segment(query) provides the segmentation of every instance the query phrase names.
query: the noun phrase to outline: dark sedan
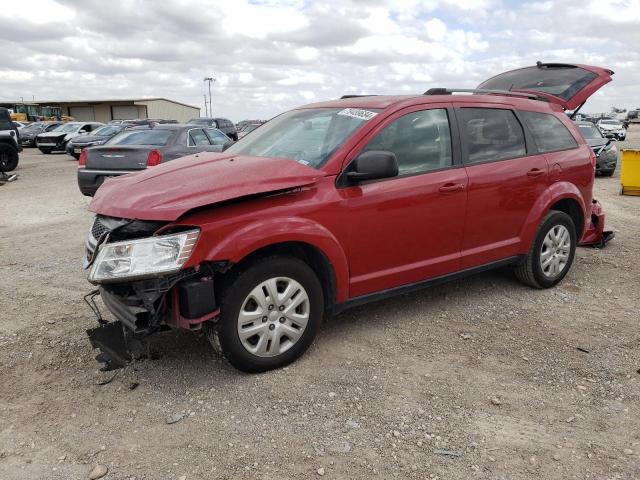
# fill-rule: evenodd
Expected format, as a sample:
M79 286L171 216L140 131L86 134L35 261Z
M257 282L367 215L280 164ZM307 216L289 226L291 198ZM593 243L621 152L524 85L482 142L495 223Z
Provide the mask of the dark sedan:
M93 146L102 145L117 134L130 127L129 125L123 124L118 125L106 125L97 129L90 134L79 136L72 139L67 143L66 151L70 155L77 159L79 159L82 149Z
M198 117L190 120L186 123L203 126L213 127L218 129L227 135L227 136L237 142L238 138L237 131L234 123L229 120L229 119L217 117Z
M593 123L587 122L575 122L584 137L596 156L596 172L605 176L612 176L615 171L617 163L618 151L613 140L605 138L597 127Z
M54 121L48 121L44 122L35 122L28 125L19 130L21 143L23 147L36 147L35 139L40 133L49 132L58 126L63 122Z
M203 151L220 152L233 142L222 131L212 128L187 125L164 124L151 127L136 127L125 130L114 136L103 145L83 149L80 156L77 174L80 191L85 195L92 196L103 182L107 178L143 170L171 160Z

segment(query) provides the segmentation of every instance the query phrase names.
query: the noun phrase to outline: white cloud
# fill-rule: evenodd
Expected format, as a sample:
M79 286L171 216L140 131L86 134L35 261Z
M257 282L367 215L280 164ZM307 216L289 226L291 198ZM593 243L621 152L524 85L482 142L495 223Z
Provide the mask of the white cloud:
M447 28L446 24L441 20L437 18L433 18L426 22L425 25L426 33L429 39L436 41L442 41L446 38Z

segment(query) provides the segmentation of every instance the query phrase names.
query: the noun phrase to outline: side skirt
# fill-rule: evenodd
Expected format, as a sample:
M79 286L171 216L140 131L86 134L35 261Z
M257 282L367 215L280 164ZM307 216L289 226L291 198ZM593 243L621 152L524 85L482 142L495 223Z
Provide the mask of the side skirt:
M354 307L396 296L417 291L483 272L519 263L524 259L524 255L520 255L511 257L445 275L428 279L422 281L388 289L352 298L341 304L335 305L333 310L333 314L337 314L347 309Z

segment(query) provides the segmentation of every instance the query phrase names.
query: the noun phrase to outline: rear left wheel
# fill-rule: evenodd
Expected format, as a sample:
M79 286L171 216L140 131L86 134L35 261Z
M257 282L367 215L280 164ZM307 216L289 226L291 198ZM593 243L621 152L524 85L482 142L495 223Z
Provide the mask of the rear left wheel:
M520 281L535 288L549 288L558 284L568 272L574 259L577 242L575 226L570 216L563 212L551 210L543 219L530 249L523 262L515 268L515 272Z
M217 324L208 326L208 337L215 349L219 349L224 356L234 367L246 372L261 372L287 365L303 354L313 341L323 317L324 303L322 287L316 275L308 265L297 258L275 256L258 260L247 268L235 274L224 283L220 300L221 313Z

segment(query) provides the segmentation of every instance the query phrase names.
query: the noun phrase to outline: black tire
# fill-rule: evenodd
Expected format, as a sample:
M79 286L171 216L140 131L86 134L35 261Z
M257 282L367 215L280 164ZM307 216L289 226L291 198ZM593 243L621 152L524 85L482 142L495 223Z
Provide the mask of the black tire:
M257 260L247 267L235 272L230 272L224 280L218 300L221 312L218 322L207 324L207 336L215 350L222 354L231 365L242 371L250 373L258 373L285 366L300 357L308 348L316 335L324 314L324 299L322 287L315 273L305 262L292 257L272 256ZM259 356L250 352L243 346L238 333L238 316L250 292L263 282L274 277L288 277L299 283L307 293L309 300L309 319L301 337L288 349L279 355L268 357Z
M40 151L44 154L51 154L52 150L48 149L39 148Z
M551 210L543 219L539 227L533 242L523 262L515 268L515 273L518 279L523 283L535 288L549 288L558 284L565 276L570 269L574 259L577 242L576 228L570 216L563 212L559 211ZM561 225L568 230L570 238L570 246L568 259L563 269L556 275L551 277L544 274L540 261L543 243L550 230Z
M17 149L12 146L8 144L0 144L0 172L10 172L16 169L18 165L19 161L19 155Z
M613 175L615 171L615 167L614 169L602 171L600 172L602 176L610 177L613 176Z

